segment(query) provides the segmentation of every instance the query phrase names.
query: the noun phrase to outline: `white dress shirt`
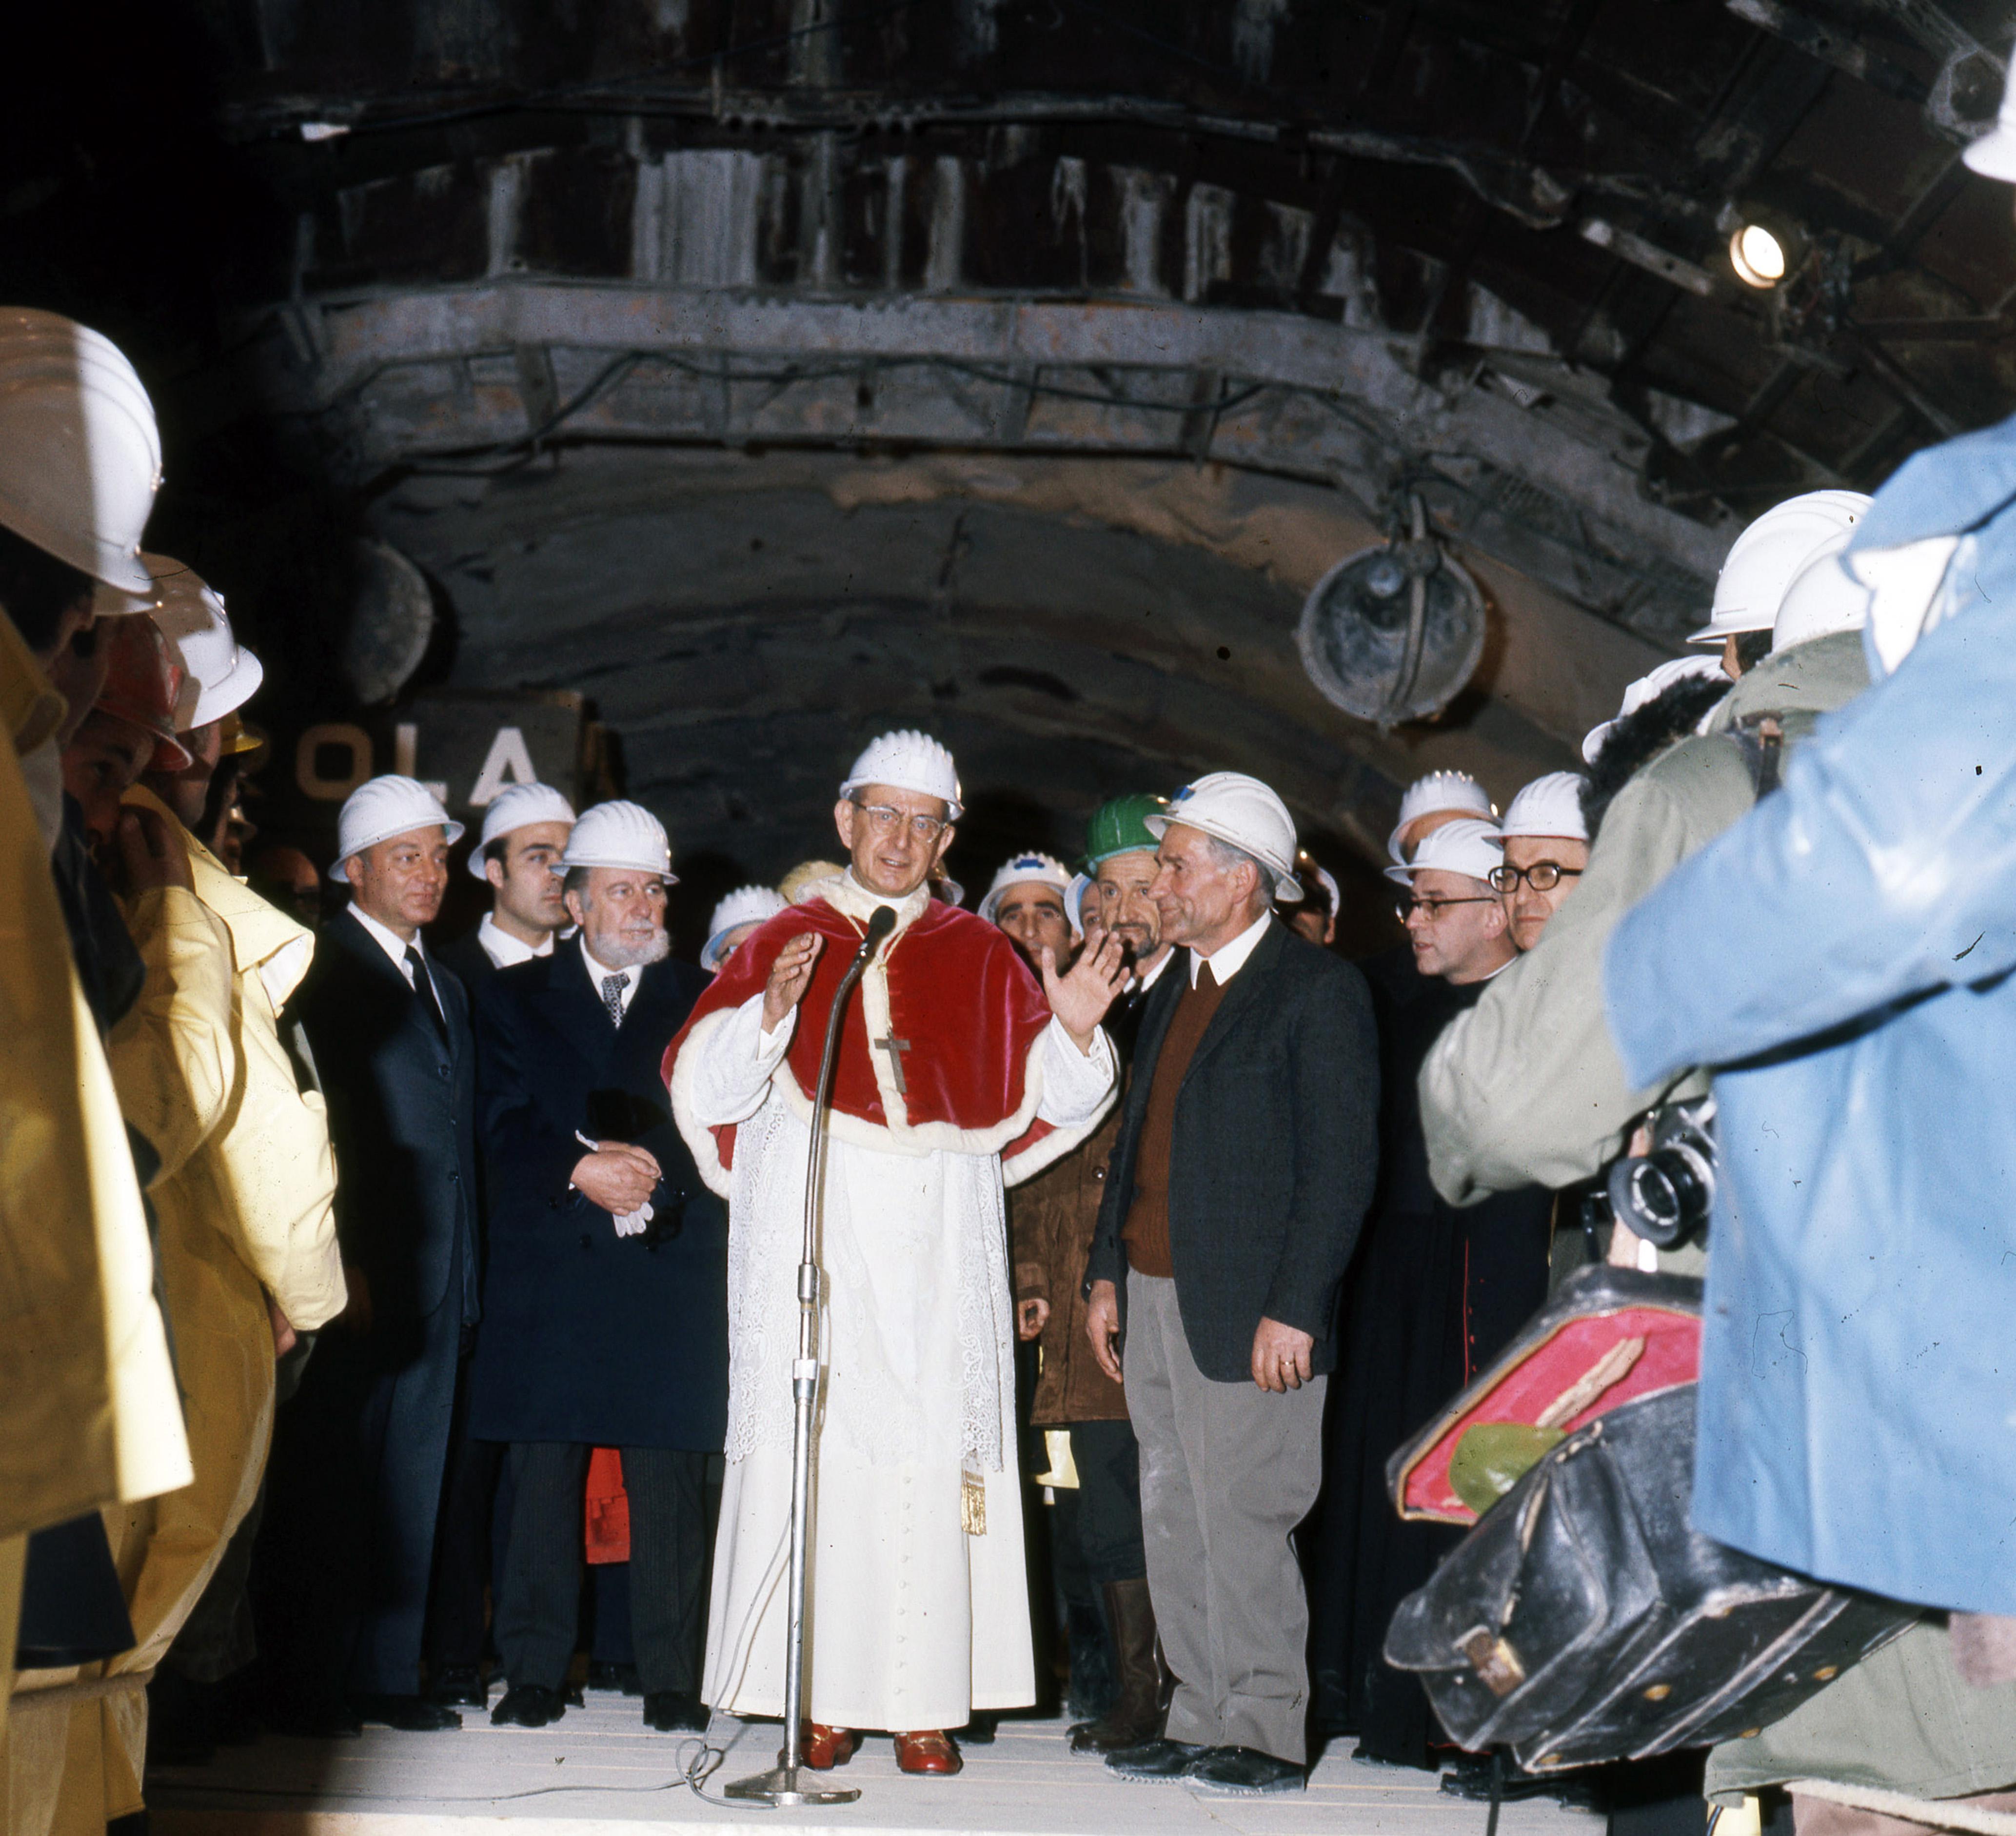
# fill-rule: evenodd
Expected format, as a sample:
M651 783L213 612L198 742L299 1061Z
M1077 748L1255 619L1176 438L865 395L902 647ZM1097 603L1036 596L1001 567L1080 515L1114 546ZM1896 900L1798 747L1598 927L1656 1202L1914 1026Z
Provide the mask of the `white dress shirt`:
M493 913L485 913L477 929L477 942L495 967L501 969L551 955L554 945L554 934L547 932L537 946L528 945L496 924Z
M1190 985L1194 989L1201 964L1208 960L1216 983L1222 988L1236 975L1259 944L1273 919L1271 911L1264 913L1255 923L1225 944L1207 959L1192 950L1190 960Z
M417 932L409 943L353 902L349 909L359 923L385 952L410 987L414 985L413 974L405 954L409 947L417 950L424 959L426 954L424 945Z

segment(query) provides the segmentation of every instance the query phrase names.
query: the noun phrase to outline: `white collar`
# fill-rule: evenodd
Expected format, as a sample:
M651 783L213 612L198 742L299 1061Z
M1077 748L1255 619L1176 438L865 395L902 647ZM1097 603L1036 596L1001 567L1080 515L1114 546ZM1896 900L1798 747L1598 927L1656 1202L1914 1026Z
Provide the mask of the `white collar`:
M1222 988L1240 971L1262 941L1272 920L1271 910L1264 913L1251 926L1223 945L1207 959L1193 950L1190 954L1190 986L1195 988L1201 965L1208 960L1217 985Z
M1152 969L1145 974L1137 977L1136 993L1144 995L1160 979L1174 960L1178 952L1173 947L1165 952Z
M620 997L622 1009L625 1014L634 999L641 980L641 970L635 967L618 968L604 965L589 952L584 935L580 944L581 954L598 1000L603 998L603 980L611 976L623 978Z
M554 933L546 933L538 946L529 946L496 924L493 913L485 913L478 927L477 942L495 967L501 969L551 955L554 944Z
M385 952L411 987L414 981L405 954L409 947L418 950L424 959L426 952L417 932L411 944L370 915L353 899L349 909L353 916Z

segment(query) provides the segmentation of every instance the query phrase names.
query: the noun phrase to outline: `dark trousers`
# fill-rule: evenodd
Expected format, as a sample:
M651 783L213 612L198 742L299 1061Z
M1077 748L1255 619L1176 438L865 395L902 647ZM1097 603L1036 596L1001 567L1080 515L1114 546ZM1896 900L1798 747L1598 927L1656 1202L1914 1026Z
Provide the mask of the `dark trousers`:
M1089 1579L1095 1589L1111 1583L1143 1579L1147 1573L1141 1514L1138 1445L1131 1421L1123 1420L1071 1424L1068 1431L1079 1486L1077 1521L1078 1539Z
M430 1669L437 1676L444 1669L479 1668L483 1658L486 1632L485 1593L492 1579L493 1521L506 1448L502 1443L476 1440L466 1433L468 1377L466 1372L457 1398L436 1547L435 1568L428 1606L426 1649Z
M513 1495L509 1532L493 1631L509 1683L561 1688L574 1651L583 1579L585 1481L591 1449L584 1444L512 1443L506 1458ZM630 1612L639 1684L645 1693L698 1694L707 1564L706 1454L678 1449L621 1449L631 1528Z
M267 1515L254 1557L252 1586L258 1643L275 1698L286 1712L315 1711L346 1694L409 1695L419 1693L423 1629L459 1366L461 1323L446 1305L420 1322L380 1322L368 1338L338 1329L322 1334L298 1394L279 1414L268 1467Z

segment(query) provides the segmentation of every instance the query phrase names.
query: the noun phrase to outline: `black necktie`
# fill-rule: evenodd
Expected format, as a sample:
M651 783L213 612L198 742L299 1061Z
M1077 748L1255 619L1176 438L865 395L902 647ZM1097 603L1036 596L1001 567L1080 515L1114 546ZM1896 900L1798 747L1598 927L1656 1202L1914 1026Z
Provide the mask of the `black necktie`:
M603 1000L613 1024L620 1029L624 1017L622 995L628 982L628 975L618 974L603 976L600 984Z
M437 992L423 957L416 945L409 943L405 947L404 959L412 977L414 988L441 1038L446 1042L448 1031Z

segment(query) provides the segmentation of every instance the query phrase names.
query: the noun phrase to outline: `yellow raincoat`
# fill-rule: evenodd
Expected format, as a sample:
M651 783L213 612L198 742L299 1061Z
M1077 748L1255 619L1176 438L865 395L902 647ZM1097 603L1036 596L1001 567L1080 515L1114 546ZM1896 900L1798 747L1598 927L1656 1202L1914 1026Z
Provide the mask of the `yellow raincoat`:
M267 1291L299 1329L315 1330L340 1312L347 1298L333 1224L334 1165L322 1097L301 1093L279 1036L278 1014L312 959L312 935L236 881L149 791L134 790L127 803L155 812L186 849L195 889L146 892L127 909L128 923L149 970L144 992L110 1040L113 1067L128 1119L157 1147L163 1165L150 1190L159 1219L161 1263L195 1466L194 1483L158 1500L106 1512L107 1527L139 1643L102 1668L106 1678L149 1673L188 1618L257 1493L271 1439L275 1363ZM73 1705L55 1820L16 1835L91 1836L108 1820L140 1808L146 1734L145 1696L127 1689Z
M0 747L0 1664L11 1660L24 1535L113 1499L140 1499L186 1485L193 1472L164 1329L153 1294L153 1257L116 1096L99 1039L71 962L64 923L19 758L49 742L64 708L9 621L0 615L0 720L11 743ZM11 1762L5 1723L0 1722L0 1762Z

